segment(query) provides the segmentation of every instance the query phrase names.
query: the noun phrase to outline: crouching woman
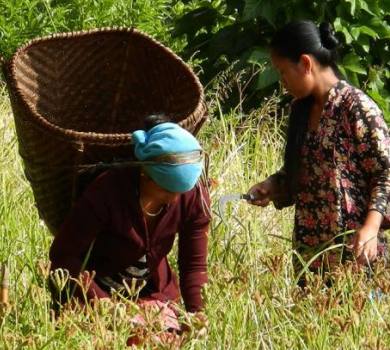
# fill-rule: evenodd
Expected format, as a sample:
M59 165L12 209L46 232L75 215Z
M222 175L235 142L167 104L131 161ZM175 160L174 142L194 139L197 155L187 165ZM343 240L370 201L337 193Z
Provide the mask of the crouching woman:
M210 220L209 207L209 198L206 186L199 180L203 167L201 146L194 136L173 122L161 122L160 118L150 117L147 121L148 128L133 133L135 157L142 166L110 169L102 174L90 184L76 203L53 241L50 251L51 271L61 268L69 271L70 276L76 278L80 277L87 289L83 294L80 287L69 287L60 291L51 283L53 298L57 306L69 301L69 292L82 303L101 298L110 298L114 292L119 290L129 298L134 298L126 287L134 284L134 280L140 287L138 298L141 305L152 304L163 311L161 315L168 314L167 328L180 329L174 312L168 307L171 301L177 302L181 294L187 311L194 313L202 310L203 306L201 291L202 286L207 280L207 234ZM178 232L178 255L179 283L167 260L167 255L171 250Z

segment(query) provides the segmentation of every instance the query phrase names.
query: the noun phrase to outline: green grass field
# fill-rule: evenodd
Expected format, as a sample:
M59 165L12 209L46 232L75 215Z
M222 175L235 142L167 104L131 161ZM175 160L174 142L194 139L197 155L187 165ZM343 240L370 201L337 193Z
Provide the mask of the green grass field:
M390 271L380 266L374 278L368 281L363 274L353 272L349 266L333 274L336 283L328 290L314 277L305 293L295 286L291 262L292 252L289 240L291 234L293 213L292 209L277 211L273 207L257 208L242 202L228 207L224 222L217 213L217 201L222 194L233 192L246 192L251 185L271 174L280 167L284 144L283 133L285 117L277 112L278 95L259 102L259 107L249 115L241 115L240 109L224 115L219 107L219 95L210 90L208 96L211 111L210 120L203 128L199 136L210 157L210 176L216 181L212 191L213 222L209 235L209 282L204 291L209 326L205 336L200 333L202 325L191 319L187 320L193 328L182 340L184 349L390 349L390 302L386 294L382 299L371 301L367 296L374 287L380 286L385 293L390 291ZM23 174L23 167L18 151L12 113L5 86L0 85L0 261L6 261L10 270L10 305L0 309L0 349L122 349L132 331L128 320L136 312L135 305L121 301L115 304L104 303L85 312L66 310L58 320L54 320L49 309L50 299L46 286L48 271L48 252L52 238L37 215L30 186ZM176 50L181 47L181 42L174 42L169 36L169 17L181 8L170 8L168 1L130 1L134 9L130 10L125 1L27 1L21 2L0 0L2 41L0 51L8 57L26 38L59 30L88 28L99 25L111 25L120 19L124 25L135 24ZM46 11L40 21L34 19L36 6L40 6ZM150 341L144 349L160 348ZM175 265L175 252L169 258ZM151 324L150 331L157 331L156 325ZM26 30L19 30L23 23Z

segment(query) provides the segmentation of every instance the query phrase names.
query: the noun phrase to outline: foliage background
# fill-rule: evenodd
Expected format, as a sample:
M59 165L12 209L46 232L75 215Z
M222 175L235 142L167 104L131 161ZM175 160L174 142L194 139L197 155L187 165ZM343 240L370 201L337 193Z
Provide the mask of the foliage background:
M390 123L390 0L331 0L327 1L295 0L278 1L264 0L135 0L126 1L105 0L0 0L0 54L9 58L19 45L34 37L57 32L78 30L106 26L134 26L150 34L179 53L194 65L205 85L211 87L218 77L227 72L229 77L234 73L241 72L241 81L245 88L244 92L238 87L230 88L230 96L222 104L228 107L233 107L240 103L248 110L257 106L260 99L270 94L277 88L278 75L269 64L267 46L273 32L291 20L300 19L310 19L317 23L324 21L330 22L334 27L340 43L340 59L339 66L346 79L367 92L379 105L384 113L386 120Z
M385 115L387 121L390 121L390 0L338 0L320 1L298 0L275 1L271 0L216 0L211 1L181 1L182 5L191 9L175 21L175 36L186 38L186 45L182 53L185 58L198 57L203 69L201 76L204 83L208 83L218 74L234 64L234 69L239 70L254 64L264 68L251 83L248 92L248 107L253 107L258 99L269 94L277 85L278 76L271 68L268 61L267 45L274 31L292 20L303 19L310 19L317 23L325 21L333 25L341 45L339 52L340 58L339 67L344 76L354 85L363 89L379 104Z

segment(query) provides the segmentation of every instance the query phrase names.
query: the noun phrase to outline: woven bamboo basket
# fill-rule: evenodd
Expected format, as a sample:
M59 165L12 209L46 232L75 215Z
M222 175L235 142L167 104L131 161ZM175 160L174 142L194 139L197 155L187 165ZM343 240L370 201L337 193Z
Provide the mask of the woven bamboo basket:
M58 34L33 40L18 49L9 61L3 61L3 69L14 115L19 145L19 152L24 162L25 174L31 185L39 214L51 232L55 234L81 190L96 175L96 171L83 172L81 165L134 159L130 133L143 127L144 117L154 113L164 113L195 135L207 117L202 86L197 78L187 65L170 50L140 31L126 28L104 28L88 31Z

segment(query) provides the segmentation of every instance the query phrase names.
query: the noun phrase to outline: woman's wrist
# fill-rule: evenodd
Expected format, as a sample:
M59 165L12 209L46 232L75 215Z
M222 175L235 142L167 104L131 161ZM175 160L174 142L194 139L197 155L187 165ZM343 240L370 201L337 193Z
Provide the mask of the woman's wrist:
M368 223L369 224L365 224L364 227L368 229L373 235L375 232L376 237L378 234L380 229L380 225Z
M371 231L375 231L377 235L378 234L383 219L383 215L379 212L376 210L369 210L365 221L363 226Z

